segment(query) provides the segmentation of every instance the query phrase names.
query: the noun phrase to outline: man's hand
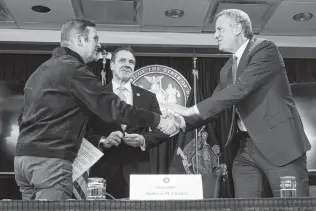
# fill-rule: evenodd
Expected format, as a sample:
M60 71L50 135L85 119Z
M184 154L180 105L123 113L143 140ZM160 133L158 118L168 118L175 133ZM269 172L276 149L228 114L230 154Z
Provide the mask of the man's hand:
M170 136L176 134L179 130L179 125L176 123L175 119L169 116L162 116L161 114L160 118L160 122L157 128L158 129L165 134Z
M184 116L179 115L175 115L174 117L176 124L176 125L178 128L183 130L184 131L185 131L186 125L185 121L183 117Z
M119 147L117 146L121 143L121 139L122 140L124 136L122 132L120 131L115 131L113 132L109 135L109 136L105 138L101 138L100 143L101 145L102 143L105 148L109 148L113 146Z
M165 106L166 108L171 110L173 112L183 116L191 116L195 114L194 108L192 107L188 108L178 104L170 103L168 104L163 104L164 108ZM167 111L170 112L169 110Z
M145 141L145 139L142 135L138 134L129 134L125 132L125 135L123 139L123 142L128 145L136 148L137 147L143 146Z

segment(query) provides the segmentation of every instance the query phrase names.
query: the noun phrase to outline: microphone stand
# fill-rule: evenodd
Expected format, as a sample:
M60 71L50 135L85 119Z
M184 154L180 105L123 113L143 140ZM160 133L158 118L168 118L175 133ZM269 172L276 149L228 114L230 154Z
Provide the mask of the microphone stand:
M194 105L198 104L197 103L197 88L198 70L196 68L196 62L197 58L195 53L194 51L193 60L193 68L192 72L193 76L193 87ZM196 174L199 174L199 168L198 163L199 165L198 158L198 138L199 134L198 133L198 129L195 129L195 144L196 162Z
M106 51L104 46L101 46L98 50L98 52L102 55L98 58L101 59L102 57L102 64L101 79L101 83L103 87L106 83L106 61L107 59L111 59L112 55L111 53Z
M106 83L106 58L105 54L102 54L102 64L101 79L101 83L103 87Z

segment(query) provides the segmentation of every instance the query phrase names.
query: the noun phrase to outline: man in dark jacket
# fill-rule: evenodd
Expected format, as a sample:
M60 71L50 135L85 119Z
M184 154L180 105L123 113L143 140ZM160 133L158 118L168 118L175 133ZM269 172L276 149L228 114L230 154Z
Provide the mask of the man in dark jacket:
M88 121L86 138L96 146L99 146L103 151L104 155L92 168L90 172L90 177L101 177L106 179L106 191L116 198L125 198L129 197L129 184L130 174L150 174L150 162L149 149L170 138L159 131L149 129L149 127L138 127L134 125L123 125L115 123L110 123L106 122L96 115ZM114 50L111 62L111 69L113 73L113 77L111 82L105 86L107 90L112 91L119 96L127 103L156 113L161 113L157 99L154 93L134 85L130 81L133 75L136 61L131 47L122 47Z
M86 63L94 61L99 57L97 50L100 46L94 23L83 20L71 20L63 26L61 34L61 47L56 48L53 52L52 58L41 65L30 77L25 84L23 114L20 119L20 134L18 140L14 162L15 175L16 181L20 188L23 199L33 199L63 200L72 198L73 185L72 178L72 163L76 157L83 138L88 118L94 113L106 121L142 126L148 126L152 128L158 128L167 134L173 133L175 129L174 121L170 118L162 118L157 114L131 106L120 100L118 96L104 89L96 76L92 73Z

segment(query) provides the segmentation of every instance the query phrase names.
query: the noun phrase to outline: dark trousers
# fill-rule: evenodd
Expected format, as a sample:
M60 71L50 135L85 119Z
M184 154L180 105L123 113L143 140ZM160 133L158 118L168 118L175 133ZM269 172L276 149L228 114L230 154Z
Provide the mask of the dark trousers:
M272 191L273 197L280 197L280 177L285 176L295 176L297 185L297 197L309 196L309 184L308 173L306 163L306 153L300 157L293 161L283 166L276 166L270 163L262 154L256 147L250 138L246 138L241 141L241 145L234 160L232 172L233 176L235 192L235 198L242 198L263 197L263 179L266 178L269 184ZM286 150L286 146L284 146L284 150Z
M129 196L129 186L126 182L123 177L123 175L117 175L118 178L117 178L113 180L108 180L107 183L108 184L106 190L109 194L110 194L116 199L128 198ZM110 197L107 198L111 199ZM121 179L118 179L119 178Z
M106 192L110 194L116 199L128 198L129 196L129 185L126 181L123 174L123 170L121 166L119 167L111 167L111 171L101 170L101 171L98 169L94 169L93 174L93 176L97 175L99 177L103 177L106 181ZM110 199L112 198L110 197L106 197Z

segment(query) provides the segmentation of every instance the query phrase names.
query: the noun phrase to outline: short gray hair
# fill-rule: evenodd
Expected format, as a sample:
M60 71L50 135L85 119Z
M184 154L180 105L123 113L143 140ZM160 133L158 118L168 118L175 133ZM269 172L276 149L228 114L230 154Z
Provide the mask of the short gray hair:
M62 26L61 35L61 46L67 46L67 43L72 39L75 34L79 34L83 36L87 42L88 40L88 32L87 27L96 27L96 26L93 22L86 20L77 19L73 19L69 21Z
M248 14L241 10L235 9L225 9L227 10L223 10L216 15L215 17L215 21L220 17L225 15L226 16L232 19L234 22L239 23L241 24L244 36L249 39L250 39L253 37L252 26L251 21L248 15Z

